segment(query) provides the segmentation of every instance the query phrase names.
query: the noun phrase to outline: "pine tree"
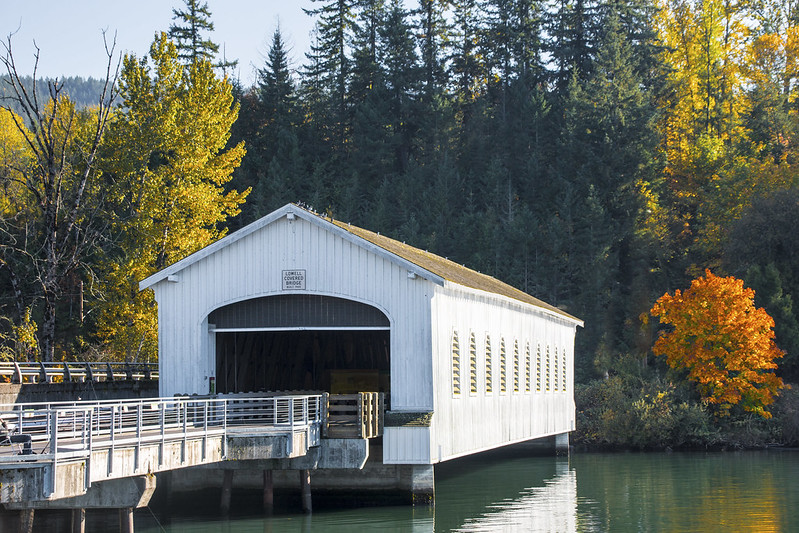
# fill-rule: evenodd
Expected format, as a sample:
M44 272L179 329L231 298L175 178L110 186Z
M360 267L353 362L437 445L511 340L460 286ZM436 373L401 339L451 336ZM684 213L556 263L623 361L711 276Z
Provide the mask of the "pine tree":
M339 153L343 151L349 128L349 112L348 91L351 74L351 59L348 53L354 22L353 6L355 0L312 0L316 3L326 2L318 8L305 11L310 15L317 16L316 37L309 54L312 64L305 74L307 82L315 84L317 93L326 112L321 118L328 124L332 135L331 141L333 150Z
M550 39L548 50L552 57L555 65L554 77L557 89L562 92L567 88L573 75L576 75L579 80L587 79L591 74L591 67L599 34L599 27L596 10L596 5L590 0L559 0L554 11L550 13L547 23Z
M184 0L185 10L173 8L173 20L177 21L170 25L168 33L169 38L175 40L179 53L179 57L186 65L202 60L213 61L219 51L219 46L210 39L203 36L204 32L213 32L214 28L207 2L200 3L200 0ZM215 66L225 69L237 66L237 61L229 61L225 58Z
M594 351L603 342L612 353L619 347L613 343L624 341L624 321L637 316L647 309L626 309L626 303L630 301L629 289L636 277L648 275L638 252L647 248L637 243L637 229L644 200L639 193L640 183L650 181L653 168L648 166L653 156L657 139L654 133L654 111L636 71L633 50L618 17L618 11L610 10L603 22L604 34L597 49L597 57L591 68L592 76L581 84L573 76L565 111L567 129L562 132L561 164L558 172L572 182L575 191L582 204L574 218L580 261L579 278L584 280L591 289L576 296L580 306L574 311L592 325L586 328L585 340Z
M402 0L391 0L384 24L380 28L380 59L385 72L384 76L388 100L388 124L392 134L390 143L394 153L394 172L406 172L418 126L417 118L419 111L417 105L420 97L421 73L417 60L414 40L412 35L409 14L404 8Z
M442 146L450 142L446 134L453 120L452 111L446 91L448 83L448 74L445 64L448 51L447 45L451 32L450 21L443 15L448 8L448 0L420 0L416 16L416 34L419 45L419 59L421 70L421 91L418 117L419 123L419 148L421 156L431 160L442 153Z

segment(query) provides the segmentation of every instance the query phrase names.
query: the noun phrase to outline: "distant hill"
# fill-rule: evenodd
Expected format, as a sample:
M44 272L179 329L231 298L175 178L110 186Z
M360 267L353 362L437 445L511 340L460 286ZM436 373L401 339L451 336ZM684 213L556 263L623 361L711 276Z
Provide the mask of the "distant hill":
M70 99L80 108L98 105L104 81L90 77L84 78L76 76L74 77L61 78L57 81L63 82L64 88L64 92L69 95ZM48 79L39 79L37 82L37 97L43 102L49 99ZM6 74L0 77L0 98L6 98L10 96L14 93L9 84L9 79ZM33 78L30 76L24 76L22 80L26 88L31 88L33 84ZM6 99L4 103L10 103ZM12 103L11 107L16 108Z

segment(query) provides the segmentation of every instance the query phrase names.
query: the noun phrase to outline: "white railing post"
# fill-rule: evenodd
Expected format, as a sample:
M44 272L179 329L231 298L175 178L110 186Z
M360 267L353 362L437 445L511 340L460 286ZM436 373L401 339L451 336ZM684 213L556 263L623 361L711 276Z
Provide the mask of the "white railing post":
M55 494L57 487L57 468L58 460L57 456L58 440L57 430L58 428L58 410L48 411L50 438L52 449L53 458L51 491L50 494Z
M110 434L110 446L108 466L108 473L109 477L113 472L114 468L115 438L115 429L116 417L117 405L112 403L111 407Z
M134 466L134 471L138 471L140 463L141 444L142 432L142 424L143 420L142 415L142 404L140 401L136 406L136 444Z
M223 414L223 424L222 447L222 458L225 459L226 457L227 429L227 409L228 403L227 399L222 400Z
M166 404L163 400L159 402L160 420L160 436L161 438L159 454L159 466L162 466L164 463L165 447L165 428L166 416L165 414Z
M183 418L182 429L183 437L181 449L181 463L185 462L187 455L187 427L188 405L188 401L182 401L181 403L183 414Z
M208 412L210 400L204 400L203 403L203 435L202 458L204 462L206 458L207 445L208 439Z
M91 470L93 443L93 423L96 407L94 407L88 410L89 417L88 432L88 454L85 467L85 480L84 484L87 491L91 486Z

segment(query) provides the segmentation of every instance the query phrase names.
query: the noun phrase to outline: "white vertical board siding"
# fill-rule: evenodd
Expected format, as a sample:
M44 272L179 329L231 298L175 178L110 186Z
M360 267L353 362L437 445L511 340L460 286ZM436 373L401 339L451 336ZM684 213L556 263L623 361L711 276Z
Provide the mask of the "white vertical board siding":
M433 343L433 367L435 387L435 410L430 449L435 450L433 462L445 460L517 442L574 430L575 412L573 396L573 371L574 335L577 323L532 306L507 298L448 283L443 287L437 287L432 303ZM551 387L549 392L535 390L536 350L540 342L545 357L547 344L553 357L550 379L554 380L554 348L558 351L558 376L565 374L565 388L558 380L558 391ZM457 332L461 350L461 394L452 394L452 332ZM472 333L476 338L478 390L474 395L468 388L469 371L468 362L469 338ZM485 344L487 334L491 338L493 387L491 394L485 391ZM524 381L525 348L529 341L531 356L531 392L526 391ZM501 392L500 351L503 338L506 352L506 392ZM514 342L519 345L519 391L514 392ZM566 356L564 369L563 352Z
M431 456L430 435L430 428L424 427L385 427L383 438L383 464L431 464L435 462Z
M418 411L433 409L432 365L430 355L431 336L429 300L434 284L420 277L409 279L406 269L387 258L362 247L334 232L299 217L292 222L283 217L188 265L177 273L178 282L162 280L153 285L159 307L159 328L160 394L164 396L187 393L208 393L208 378L215 373L215 355L212 335L208 333L207 316L216 308L245 299L289 293L281 290L282 270L306 270L306 290L294 293L318 294L351 299L374 306L386 314L390 322L391 392L392 409Z

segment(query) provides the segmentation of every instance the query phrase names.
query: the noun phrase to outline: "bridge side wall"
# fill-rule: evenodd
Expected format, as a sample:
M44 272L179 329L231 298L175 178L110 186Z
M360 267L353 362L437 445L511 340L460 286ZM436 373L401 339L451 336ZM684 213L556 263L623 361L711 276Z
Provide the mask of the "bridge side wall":
M431 424L431 462L438 462L510 444L569 432L575 428L575 408L573 394L575 322L518 301L453 284L438 288L433 301L433 359L436 388L435 412Z

